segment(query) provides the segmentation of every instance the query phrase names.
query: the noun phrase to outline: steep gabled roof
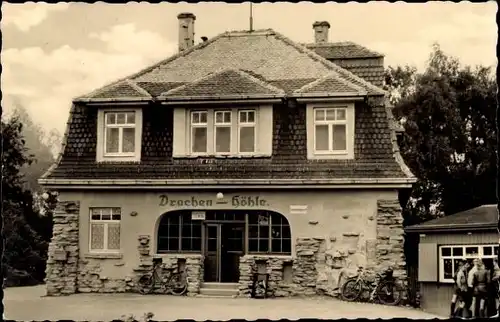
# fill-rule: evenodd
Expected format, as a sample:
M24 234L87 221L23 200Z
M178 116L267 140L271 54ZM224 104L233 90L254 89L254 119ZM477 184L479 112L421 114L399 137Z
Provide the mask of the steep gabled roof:
M298 80L314 80L332 74L352 85L361 87L369 95L384 95L385 93L382 89L368 82L345 69L331 62L303 46L272 30L268 29L256 31L236 31L223 33L209 40L164 60L135 74L113 83L97 91L101 93L108 91L125 80L144 90L153 96L190 83L196 82L201 79L220 70L221 65L228 69L244 71L249 74L254 73L260 76L263 82L276 86L276 81L282 82L287 92L299 89L303 84L295 88L290 87ZM92 99L97 92L93 92L78 99ZM155 90L167 84L164 91Z
M385 55L371 50L365 47L355 43L347 41L344 42L324 43L314 43L304 44L305 47L314 51L318 54L327 59L348 59L371 58L381 58Z
M410 226L405 229L408 232L423 232L446 231L489 229L496 229L498 222L498 210L497 205L484 205L479 207L478 207L447 216L435 219L419 224Z

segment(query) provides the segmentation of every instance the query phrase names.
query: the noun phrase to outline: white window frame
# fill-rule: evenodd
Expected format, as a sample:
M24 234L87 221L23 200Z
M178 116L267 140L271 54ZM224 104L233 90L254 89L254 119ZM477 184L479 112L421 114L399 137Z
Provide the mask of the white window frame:
M209 142L208 138L209 134L209 111L205 110L192 110L189 114L189 132L190 130L189 139L189 149L192 155L202 156L210 154L209 153ZM206 128L206 141L207 143L206 152L194 152L193 149L194 137L193 133L195 128ZM202 114L206 114L207 120L206 122L202 122L194 123L193 121L195 113L196 114L200 114L200 117Z
M259 108L250 108L234 108L232 109L222 108L202 109L204 110L195 109L189 110L187 120L186 133L188 137L187 141L189 146L187 148L187 155L192 156L254 156L258 155L259 147L258 148L259 136L258 128L259 126ZM193 114L197 112L207 112L207 125L202 125L207 127L207 153L200 153L192 151L193 131L193 127L198 126L192 122ZM239 129L246 126L249 127L254 127L254 152L239 152ZM216 152L216 127L219 126L230 127L230 152ZM231 116L231 123L224 123L216 124L216 112L226 112L230 110ZM242 111L247 112L251 111L254 112L254 122L248 123L240 124L239 120L240 114Z
M313 109L315 131L314 129L314 154L347 154L347 126L348 128L347 120L347 107L324 107L320 108L318 107ZM346 134L345 138L346 148L343 150L333 150L333 141L332 134L334 125L344 125ZM315 127L319 125L328 127L328 150L316 150L316 140L317 142L316 134L317 132ZM343 111L345 115L344 120L337 120L337 114L339 111ZM326 116L329 112L333 112L335 116L335 120L327 120ZM325 115L323 120L317 120L316 117L319 112L321 112Z
M306 112L307 126L307 141L308 159L354 159L354 148L355 126L354 122L355 116L355 112L354 103L324 103L322 104L308 104ZM333 150L333 142L331 132L333 130L333 126L340 124L346 126L346 150ZM325 151L316 151L316 125L328 125L329 133L328 138L329 146L329 150ZM317 111L324 111L325 115L328 110L334 110L336 115L338 109L345 109L345 120L326 120L326 116L324 120L316 121L316 115Z
M215 155L230 155L231 153L233 141L233 129L234 125L233 118L233 114L231 110L214 110L214 131L213 129L214 135L214 150L213 150ZM217 144L217 128L219 127L230 128L229 148L229 152L219 152L216 150ZM223 118L222 122L217 122L217 114L222 112ZM224 117L228 112L230 116L230 122L225 122ZM208 128L207 130L207 135L208 133ZM208 141L207 144L208 146Z
M89 253L96 254L100 254L119 253L121 252L122 236L122 230L121 219L123 215L122 211L120 207L91 207L89 210L89 247ZM120 247L117 249L108 249L108 228L109 224L118 224L120 232ZM103 229L103 249L92 249L92 224L96 224L94 223L103 224L104 228ZM101 210L101 217L102 215L102 210L111 209L111 218L108 220L96 219L92 219L92 214L93 210L97 210L97 209ZM120 209L120 219L112 219L113 211L115 209Z
M142 109L138 108L125 108L115 109L103 108L98 110L97 129L97 137L96 158L97 162L110 161L132 161L139 162L141 158L142 120ZM110 153L106 152L106 143L107 127L128 128L134 128L135 141L134 142L134 152L120 153ZM133 124L118 124L110 125L106 124L106 115L110 113L134 113L135 123ZM123 131L120 129L119 140L119 150L122 150L122 143Z
M241 109L243 110L238 110L237 127L238 127L237 142L237 150L239 155L252 155L256 153L257 147L257 114L255 109ZM241 129L246 127L250 127L254 128L254 134L253 151L251 152L244 152L240 151L240 145L241 137L240 132L241 134ZM247 121L242 123L240 118L242 113L247 113ZM249 112L254 114L254 121L252 122L248 122L248 114Z
M444 259L459 259L461 260L477 258L486 259L494 259L498 257L495 254L495 246L498 250L499 244L466 244L464 245L439 245L438 251L439 263L438 262L439 270L439 282L444 283L454 283L453 277L456 272L457 268L452 266L452 278L450 279L444 277ZM478 254L475 256L465 256L465 249L469 247L478 247ZM453 248L462 248L462 256L453 256ZM450 256L442 256L442 248L450 248L451 254ZM492 247L492 255L484 255L484 247Z

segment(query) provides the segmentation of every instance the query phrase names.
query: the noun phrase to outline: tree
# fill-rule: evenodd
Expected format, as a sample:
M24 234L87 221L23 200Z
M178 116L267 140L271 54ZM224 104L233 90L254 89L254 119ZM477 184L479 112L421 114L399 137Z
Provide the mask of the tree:
M2 145L3 149L2 158L2 205L5 242L2 269L6 274L8 278L14 278L23 279L25 283L35 283L40 277L35 268L45 261L44 252L48 244L40 236L28 223L26 219L32 214L32 197L31 192L24 189L24 179L20 170L24 166L29 165L32 161L32 155L29 155L22 134L22 123L15 117L6 122L2 121Z
M436 43L429 58L426 70L419 74L414 67L407 66L394 68L390 66L386 71L386 88L391 94L391 100L395 106L393 111L396 118L403 124L405 131L400 146L404 160L418 179L405 210L405 225L413 224L442 215L447 215L488 203L496 203L495 181L496 175L496 125L495 121L496 99L496 85L489 68L480 66L475 68L461 66L458 59L447 56Z

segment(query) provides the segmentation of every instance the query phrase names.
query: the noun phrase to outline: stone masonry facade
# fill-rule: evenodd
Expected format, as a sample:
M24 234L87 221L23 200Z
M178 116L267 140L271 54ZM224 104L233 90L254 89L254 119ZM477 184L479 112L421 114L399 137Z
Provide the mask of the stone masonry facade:
M394 270L394 276L406 286L406 272L403 245L404 240L401 208L397 200L378 200L377 205L376 226L377 231L376 240L362 241L360 232L346 232L341 236L301 238L296 239L296 258L281 256L245 255L240 262L240 277L239 286L240 296L247 297L251 296L252 278L255 273L269 274L268 295L273 297L320 295L338 296L341 285L346 278L355 274L359 266L363 266L373 277L375 272L381 272L390 267ZM287 267L291 273L291 278L285 278Z
M48 257L46 267L46 279L45 277L47 295L54 296L76 293L77 287L78 263L79 257L79 202L59 202L53 214L53 235L48 250Z
M297 238L295 246L296 256L264 255L245 255L240 260L239 297L250 297L254 273L268 274L268 297L280 297L321 295L338 296L339 289L344 279L356 273L357 267L362 266L373 272L381 272L389 266L393 268L395 277L406 284L406 273L403 246L404 239L403 234L401 208L397 200L378 200L377 205L377 216L369 220L376 220L376 240L362 240L362 232L345 232L340 236ZM120 279L110 279L101 273L100 261L108 259L79 258L78 231L79 202L60 202L55 212L53 234L49 249L46 273L47 295L55 296L83 292L115 293L120 292L137 292L137 282L140 277L152 271L154 255L151 250L151 236L145 235L137 236L139 264L130 274ZM166 277L167 271L171 269L186 270L189 282L187 296L196 296L199 292L203 279L203 256L199 254L171 254L162 256L162 270L160 274Z

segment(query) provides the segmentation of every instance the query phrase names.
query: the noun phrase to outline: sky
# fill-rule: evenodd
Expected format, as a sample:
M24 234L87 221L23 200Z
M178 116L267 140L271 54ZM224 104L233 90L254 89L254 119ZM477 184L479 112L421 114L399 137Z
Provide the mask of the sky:
M72 98L84 94L122 77L129 75L170 56L177 52L178 32L177 14L181 12L193 12L196 16L195 28L196 44L203 35L210 38L229 30L249 30L249 3L229 4L221 2L179 3L167 3L155 4L131 2L127 4L85 3L63 3L53 4L39 3L9 4L3 1L1 26L3 39L1 58L3 67L2 86L4 112L8 114L16 102L25 106L33 119L47 131L54 128L64 133ZM497 25L495 19L497 4L493 1L482 3L460 2L392 3L378 1L363 4L354 2L339 4L330 2L321 4L307 2L293 3L261 3L252 5L254 29L273 29L298 42L313 42L312 22L327 20L331 26L329 36L330 41L351 41L385 54L385 66L409 64L423 70L433 42L438 42L445 53L459 58L462 64L496 66Z

